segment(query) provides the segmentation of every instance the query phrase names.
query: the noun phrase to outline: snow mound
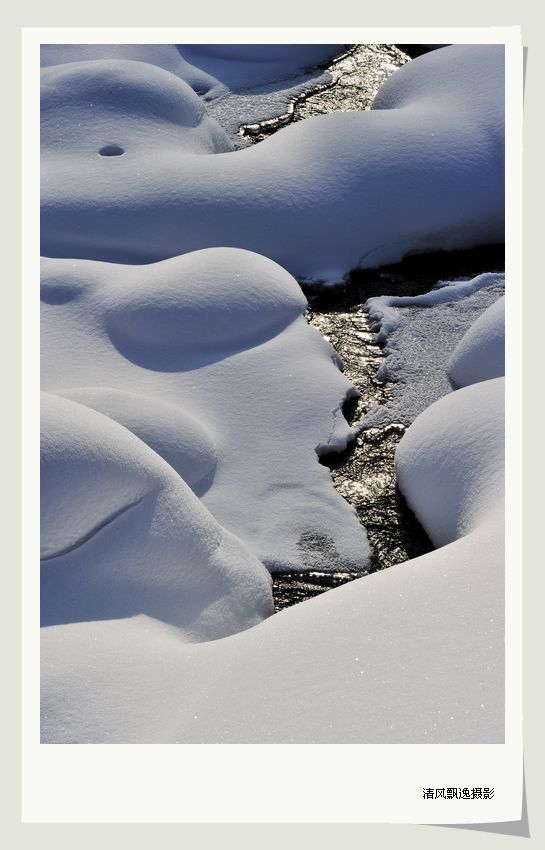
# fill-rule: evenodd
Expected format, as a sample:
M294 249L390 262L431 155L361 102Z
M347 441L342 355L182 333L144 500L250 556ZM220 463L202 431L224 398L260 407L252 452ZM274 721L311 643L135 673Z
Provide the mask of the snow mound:
M502 297L489 307L475 322L468 330L457 346L452 355L449 365L449 375L452 381L459 387L499 377L505 374L505 297Z
M143 62L163 68L185 81L208 102L234 91L247 90L283 79L288 79L308 68L325 62L344 51L346 45L232 45L177 45L159 44L153 45L77 44L41 45L41 67L90 60L129 60Z
M86 387L57 393L97 411L118 422L136 435L169 464L200 497L210 485L217 465L217 453L210 430L179 406L143 395L100 387Z
M360 428L383 427L393 422L408 425L437 399L451 392L453 388L450 372L450 358L464 335L475 321L505 292L504 274L485 273L468 280L438 283L430 292L415 296L382 296L369 299L366 303L370 325L376 333L376 340L382 345L385 358L377 372L376 379L391 382L391 391L386 402L375 406L365 415L359 424Z
M105 176L103 158L120 158L117 163L110 162L110 170L115 167L123 179L138 184L138 167L145 167L145 158L153 155L159 158L167 152L182 149L189 154L208 154L232 150L232 145L217 123L207 115L203 103L187 83L167 71L152 65L124 60L96 60L81 62L73 62L42 69L41 122L42 154L47 164L48 152L61 150L68 159L85 160L89 169L89 180L93 171L103 181Z
M421 56L396 71L379 92L374 110L323 115L293 124L252 148L211 155L216 150L227 150L226 137L218 141L219 128L204 119L196 128L161 123L154 131L157 144L147 143L156 112L153 98L144 99L138 118L139 131L129 111L121 108L119 118L111 114L110 80L121 73L120 64L109 60L66 64L45 69L46 80L55 80L54 95L46 94L43 110L46 146L43 160L42 249L44 255L145 263L216 245L244 248L271 257L300 278L338 281L349 269L399 261L406 253L465 248L503 239L503 46L455 45ZM183 86L183 81L145 63L120 61L124 73L134 78L137 90L155 74ZM96 156L98 145L118 145L127 151L124 156ZM89 119L87 91L93 91L93 112L101 120ZM80 136L76 125L89 128L89 138ZM383 200L396 197L394 205Z
M304 311L306 300L290 275L265 258L260 261L246 253L210 250L205 264L199 254L186 255L183 259L164 263L153 286L145 285L128 288L120 285L107 310L108 332L113 343L133 361L160 368L168 362L168 368L180 368L219 356L263 343L266 339L276 335ZM180 286L180 274L187 281L191 281L191 286ZM259 266L259 281L254 277Z
M293 277L270 260L239 249L215 248L148 265L127 265L82 261L44 259L42 269L42 382L45 389L91 407L121 423L161 456L196 492L219 523L240 538L270 570L345 569L367 570L368 557L367 537L354 512L333 488L329 470L318 462L317 452L342 451L354 436L342 413L343 400L356 390L339 369L339 359L333 349L302 317L307 303Z
M435 545L443 546L472 531L503 504L504 437L504 380L499 378L463 388L439 400L418 417L403 437L396 451L396 466L398 485Z
M177 46L184 59L214 79L217 83L207 94L207 100L224 95L226 91L235 92L247 91L266 84L295 77L305 70L328 61L345 50L346 45L308 44L303 45L287 44L210 44L202 45L184 44Z
M91 60L123 60L134 61L156 66L170 72L184 81L198 94L207 93L218 81L185 60L175 44L154 44L150 45L126 44L41 44L41 66L44 67Z
M210 640L247 628L273 612L270 579L265 569L235 537L221 528L174 470L129 431L107 417L77 403L48 394L42 394L41 491L42 623L48 624L135 616L143 612L180 628L186 640Z
M502 743L504 732L503 607L503 521L501 509L501 379L457 391L421 416L402 439L398 460L404 492L437 541L454 540L444 548L348 584L275 615L254 628L220 641L188 646L163 625L143 617L105 623L81 623L42 630L42 741L52 743L458 743Z

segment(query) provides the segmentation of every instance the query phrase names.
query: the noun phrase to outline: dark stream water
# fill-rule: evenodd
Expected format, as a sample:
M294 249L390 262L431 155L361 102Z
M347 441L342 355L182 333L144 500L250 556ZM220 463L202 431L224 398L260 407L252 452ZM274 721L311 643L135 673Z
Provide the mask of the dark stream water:
M454 280L461 277L471 277L486 271L504 271L504 245L491 245L468 251L444 252L411 257L401 263L372 270L354 270L343 288L304 288L309 304L307 318L331 343L342 357L345 374L358 389L359 396L346 402L342 411L350 424L361 419L376 403L385 403L392 390L392 384L376 380L377 370L384 358L382 350L374 341L375 335L370 329L365 303L369 297L392 294L412 296L427 292L440 280ZM320 456L320 462L329 467L335 487L354 508L366 530L372 550L368 573L375 572L431 551L434 547L397 487L395 469L395 450L406 429L404 423L392 423L384 427L363 429L344 452ZM273 593L277 611L360 577L360 573L342 571L330 573L312 571L303 573L273 573Z
M370 109L373 100L381 85L394 70L410 60L410 56L393 45L376 44L378 45L355 45L348 51L335 59L327 68L331 79L328 83L317 85L292 100L284 114L253 124L247 124L240 127L239 134L254 142L261 141L290 123L314 116L333 112Z
M446 252L410 257L401 263L372 270L353 270L345 286L329 288L307 287L301 284L309 303L307 318L331 343L342 357L345 373L358 390L360 396L346 401L343 411L349 424L359 421L374 405L386 403L392 390L391 384L377 380L376 375L384 356L369 325L365 304L368 298L381 295L412 296L427 292L440 280L452 280L489 271L502 271L504 267L504 246L496 245L469 251ZM397 488L394 461L396 448L406 429L406 424L393 422L384 427L363 429L345 451L320 457L320 462L329 467L335 487L354 508L366 530L372 550L368 573L384 569L433 550L431 542ZM369 109L380 86L393 71L421 52L415 45L356 45L328 66L331 82L318 86L293 100L285 114L259 123L241 127L239 132L255 143L294 121L329 112ZM312 569L312 558L305 562L305 552L300 551L309 571L273 574L273 594L277 611L360 577L361 573L340 570L327 573Z

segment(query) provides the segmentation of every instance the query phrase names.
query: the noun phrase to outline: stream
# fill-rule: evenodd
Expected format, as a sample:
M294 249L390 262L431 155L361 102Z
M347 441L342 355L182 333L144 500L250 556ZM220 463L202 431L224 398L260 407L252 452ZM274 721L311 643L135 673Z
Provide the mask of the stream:
M371 270L353 270L344 286L326 287L307 286L300 281L308 301L307 319L333 346L342 358L345 373L360 394L344 403L343 412L349 424L358 423L374 406L387 404L393 385L375 377L385 356L370 326L365 304L368 298L381 295L413 296L429 292L439 280L446 281L504 269L504 245L493 245L467 251L443 252L410 257L398 264ZM322 455L318 460L330 469L334 486L354 509L366 530L371 550L369 566L365 574L343 570L326 572L313 570L311 547L306 561L304 545L299 549L308 571L273 573L273 597L277 611L367 574L393 566L431 551L434 547L397 487L395 469L395 450L409 423L395 420L380 428L364 427L344 452ZM295 97L284 114L255 124L243 125L238 132L255 144L290 123L328 112L369 109L380 86L392 72L418 54L410 46L380 45L355 45L326 68L332 80Z

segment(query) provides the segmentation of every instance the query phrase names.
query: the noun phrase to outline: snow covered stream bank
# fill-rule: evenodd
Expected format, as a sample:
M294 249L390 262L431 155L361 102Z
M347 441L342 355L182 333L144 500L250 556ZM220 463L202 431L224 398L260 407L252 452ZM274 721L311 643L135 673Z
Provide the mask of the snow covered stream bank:
M239 128L239 135L254 142L261 141L291 123L319 115L345 111L369 109L380 87L394 70L408 61L408 56L394 46L378 44L376 45L355 45L346 53L337 58L327 67L328 79L314 84L291 99L285 112L273 117L269 114L263 121L243 125Z
M503 735L503 567L502 534L503 369L502 278L488 254L456 271L451 250L498 242L503 238L503 54L496 46L452 46L387 70L381 45L378 74L390 73L369 111L354 101L358 82L345 86L351 111L299 120L258 144L234 149L233 119L275 101L278 107L324 72L303 73L307 64L326 63L345 46L273 46L189 45L53 47L44 50L42 121L43 162L42 371L42 738L45 742L124 743L500 742ZM411 253L444 250L425 280L401 267L384 267ZM272 616L275 603L313 592L335 588ZM472 282L434 287L462 274ZM320 98L343 88L340 78ZM421 357L428 345L442 357ZM433 380L415 380L430 367ZM317 287L344 280L345 288Z

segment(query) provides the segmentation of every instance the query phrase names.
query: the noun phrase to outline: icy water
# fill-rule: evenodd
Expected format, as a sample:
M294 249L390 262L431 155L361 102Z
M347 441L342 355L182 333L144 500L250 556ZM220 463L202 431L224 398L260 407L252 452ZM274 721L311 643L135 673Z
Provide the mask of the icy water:
M369 297L392 294L410 296L428 292L439 281L473 276L481 272L503 270L503 246L490 246L471 251L432 254L409 258L402 263L369 271L355 270L344 287L320 288L302 286L309 303L307 318L335 348L342 358L346 375L357 388L360 396L345 403L344 412L349 424L357 422L374 406L387 403L393 384L378 381L376 374L385 357L369 325L365 303ZM375 572L431 551L434 547L397 488L394 459L396 448L406 429L404 422L391 422L384 427L363 429L344 453L321 456L320 462L329 467L335 488L355 509L366 530L372 551L368 573ZM309 117L332 112L369 109L379 88L390 74L420 52L410 45L355 45L327 68L332 80L294 98L285 114L254 124L241 126L239 133L253 142L259 142L288 124ZM342 570L326 573L313 570L310 558L307 572L273 574L273 592L277 611L360 577L361 573Z
M409 61L410 57L394 45L376 44L378 45L355 45L351 50L334 60L327 70L331 78L330 82L318 85L293 99L284 114L258 123L242 125L239 130L240 135L256 142L264 139L290 123L309 117L333 112L370 109L373 100L381 85L394 70Z
M454 280L461 277L472 277L484 271L502 271L504 267L504 245L494 245L468 251L435 253L408 258L402 263L373 270L355 270L344 288L304 289L310 305L306 317L331 343L343 358L344 372L359 391L359 398L350 399L345 405L344 412L349 424L358 421L376 404L384 404L392 391L392 384L378 381L375 376L384 356L381 348L374 341L375 334L370 330L365 304L369 297L392 294L412 296L427 292L440 280ZM344 452L322 456L319 461L330 468L335 487L354 508L366 530L372 550L369 573L389 567L433 550L431 542L397 488L394 461L396 448L406 429L404 423L391 423L384 427L364 429ZM308 573L273 574L273 589L276 611L362 576L356 572L341 571L330 573L312 571Z

